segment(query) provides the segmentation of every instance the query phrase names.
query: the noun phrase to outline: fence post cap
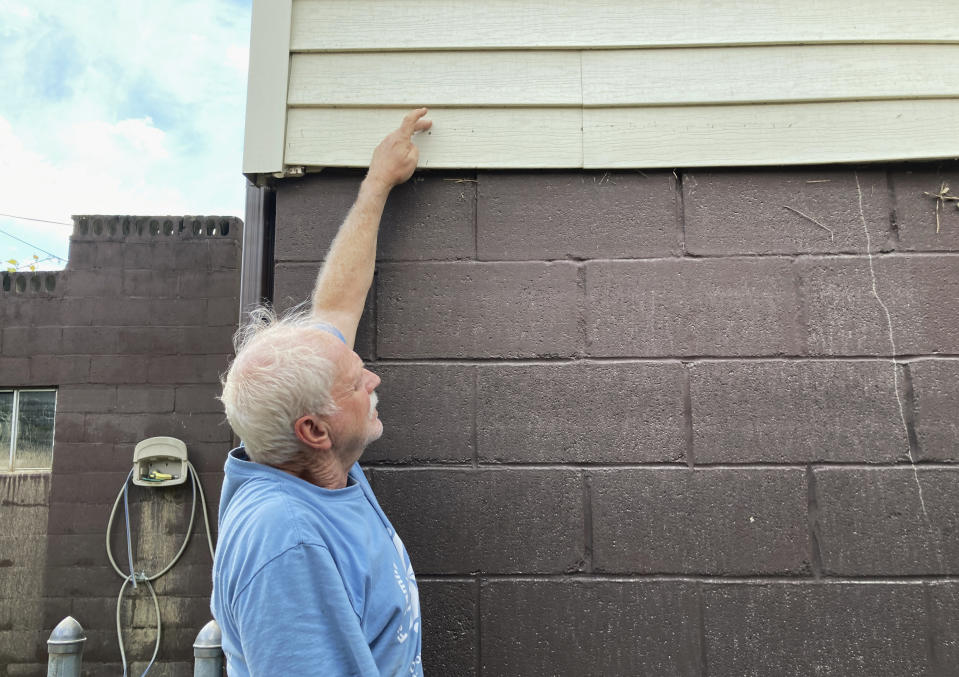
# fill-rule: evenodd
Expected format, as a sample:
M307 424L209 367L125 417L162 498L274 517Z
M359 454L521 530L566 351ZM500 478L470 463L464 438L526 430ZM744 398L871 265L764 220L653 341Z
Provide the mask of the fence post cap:
M222 636L220 628L215 620L211 620L199 632L193 645L194 649L220 649L222 642Z
M82 626L71 616L67 616L54 628L47 642L49 651L56 653L71 653L75 651L74 647L87 641Z

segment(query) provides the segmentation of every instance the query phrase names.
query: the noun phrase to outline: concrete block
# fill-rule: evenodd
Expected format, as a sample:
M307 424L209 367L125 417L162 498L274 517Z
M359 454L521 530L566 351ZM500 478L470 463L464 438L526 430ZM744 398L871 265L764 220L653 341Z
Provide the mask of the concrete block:
M55 448L63 442L72 443L85 441L84 435L85 415L78 413L65 413L57 412L55 422L55 429L54 433L55 441Z
M120 385L117 389L117 411L128 413L163 413L172 412L174 408L174 389L170 387L143 385L136 385L132 386Z
M240 270L241 246L240 241L229 239L208 241L206 245L210 268L212 270Z
M84 441L107 443L126 443L133 444L153 435L145 433L150 422L161 426L169 416L165 414L131 413L113 413L111 414L89 414L85 415Z
M234 317L234 322L228 325L218 326L207 326L183 327L180 333L180 339L179 352L189 355L216 354L228 354L233 352L233 336L237 327Z
M28 356L39 353L46 354L58 354L63 352L62 337L62 328L57 326L44 326L12 327L8 326L2 329L2 341L3 355L7 357L22 356Z
M104 562L104 536L112 506L126 476L118 478L113 486L98 488L95 493L92 488L84 493L88 502L75 501L67 503L59 500L51 504L49 511L49 522L47 530L50 545L49 564L54 565L60 560L62 565L76 565L76 561L66 561L66 558L84 559L83 566L99 565ZM118 550L114 550L115 557L125 555L124 522L121 504L119 514L115 517L112 535ZM55 539L73 537L74 548L69 551L59 550L61 543ZM125 460L128 467L132 465L132 454ZM86 537L88 541L81 541L80 536ZM135 524L130 528L138 528Z
M11 536L0 536L0 545L3 549L0 558L0 570L9 568L37 566L38 562L43 562L46 555L46 520L44 516L42 525L33 533L28 533ZM11 618L16 616L16 612L0 603L0 627L13 625L17 622ZM0 513L5 518L10 512L9 508ZM31 507L26 510L35 510Z
M237 296L236 298L211 298L206 300L206 315L203 321L197 322L190 322L182 321L181 324L205 324L209 326L213 326L236 325L239 317L239 300Z
M214 240L202 239L179 241L174 251L174 267L179 271L212 271L214 267L214 258L222 258L214 256L215 248L224 244Z
M0 379L6 387L14 387L28 385L30 382L30 359L27 357L0 357Z
M45 474L0 474L0 506L7 507L31 507L41 504L45 505L49 496L51 485L51 475Z
M225 446L229 444L232 433L222 413L187 413L178 412L149 420L143 429L145 437L160 436L170 436L183 440L188 446L194 442L220 442Z
M23 312L21 320L26 322L15 321L19 324L42 323L46 324L52 321L64 326L89 326L95 322L105 324L100 316L102 303L94 298L65 298L52 300L45 306L38 306L32 309L33 312Z
M949 360L921 360L908 363L915 401L915 425L919 450L916 460L959 461L959 361Z
M375 491L380 503L407 547L415 570L420 575L435 573L560 573L580 569L584 554L584 523L582 479L580 473L568 470L536 469L478 469L408 470L376 469L373 473Z
M925 193L939 194L945 185L948 189L945 194L954 197L959 196L959 166L953 163L948 165L936 164L916 164L890 170L891 183L895 197L895 208L899 237L897 249L901 251L959 251L959 209L955 200L939 201ZM938 206L938 233L937 228L937 202Z
M147 379L148 370L152 360L148 355L112 355L108 356L94 356L91 360L89 379L90 383L105 384L125 384L144 383Z
M798 304L791 263L785 259L732 258L717 260L687 260L590 262L586 264L587 330L587 354L598 356L751 356L796 354L798 331Z
M278 312L282 312L302 303L308 307L322 262L307 262L305 263L276 263L274 270L274 285L273 306Z
M822 167L809 169L790 167L741 170L692 171L685 174L683 180L685 215L686 251L698 255L836 253L844 252L857 253L867 251L867 238L863 223L865 217L872 252L891 247L890 200L885 171ZM862 191L863 214L860 214L856 175Z
M577 265L570 263L504 263L485 263L394 264L380 268L377 284L377 356L398 358L433 357L528 357L569 356L581 351L582 333L579 319L582 296Z
M86 240L81 240L71 237L69 242L68 259L66 268L70 270L87 270L95 267L97 262L98 242Z
M479 643L476 624L477 602L477 582L422 581L418 582L422 619L422 658L425 672L429 674L467 676L476 675L476 654Z
M891 344L889 325L885 311L873 293L873 279L867 259L827 258L799 261L804 310L808 329L807 341L809 354L818 355L873 355L951 353L959 353L959 277L955 258L944 256L889 255L874 258L875 288L890 314L895 347Z
M5 533L20 535L35 534L41 534L45 532L48 513L48 506L44 503L33 505L5 506L2 513ZM18 553L14 552L7 552L0 556L0 561L16 557ZM25 566L29 566L31 562L21 562ZM35 547L30 549L35 552ZM24 553L20 552L21 558Z
M807 529L807 502L805 474L802 469L716 469L657 468L589 471L592 501L593 559L594 571L623 573L733 575L762 574L808 574L811 564L810 545Z
M23 296L15 294L4 293L0 305L0 319L5 327L58 326L69 323L65 322L74 301L57 297L35 296ZM0 340L2 340L2 332L0 332ZM81 301L91 301L89 298ZM89 324L88 317L85 324Z
M135 298L176 298L178 294L177 274L173 271L161 269L129 269L122 272L123 292L124 296Z
M437 260L471 258L475 253L474 237L475 183L463 173L420 174L392 191L381 221L377 258L381 260ZM277 190L276 234L275 257L277 261L318 261L324 258L337 231L355 200L363 174L356 172L339 172L328 170L323 173L280 185Z
M103 533L105 529L109 513L109 507L103 517L104 522L100 526L100 533L93 532L85 533L55 533L48 536L47 561L48 566L98 566L102 564L105 556L104 539ZM70 508L64 504L56 504L58 517L63 516L63 510ZM123 531L123 518L122 513L114 525L119 531ZM125 555L125 553L114 553L115 557ZM95 506L81 506L88 509Z
M114 298L124 294L123 274L118 262L117 268L105 268L98 270L65 270L60 280L61 293L65 296L74 297Z
M99 298L79 299L74 311L64 313L64 323L74 325L91 324L105 326L145 326L156 323L155 318L153 304L157 305L158 310L168 311L169 305L160 305L164 303L177 303L176 299L159 299L148 301L141 299L113 298L109 303L105 303ZM169 315L167 311L165 317Z
M178 296L182 298L217 298L226 297L231 298L239 296L240 277L239 270L210 271L184 270L179 272L176 288Z
M570 675L600 677L611 675L668 675L682 677L699 677L701 655L694 584L684 582L542 580L512 581L492 579L483 583L480 602L483 632L481 646L483 675Z
M117 352L121 355L143 355L152 356L176 354L180 352L184 343L183 333L184 329L177 327L121 327L114 330L117 337Z
M780 677L807 677L811 675L841 675L845 677L894 677L930 674L925 635L921 586L914 584L877 584L796 582L759 584L747 583L704 584L703 590L706 654L710 675L776 675Z
M71 385L58 388L56 408L58 414L63 413L105 413L114 411L117 405L117 395L115 386L101 386Z
M954 582L932 583L925 586L930 608L930 616L927 621L931 636L932 652L936 665L933 675L945 677L959 665L959 586Z
M63 326L62 331L62 340L60 352L67 354L77 354L102 355L115 354L118 348L117 333L114 328L101 326Z
M46 639L50 636L41 630L33 629L16 629L12 630L0 630L0 655L3 659L4 664L11 663L28 663L34 661L38 662L46 660ZM22 672L18 674L43 674L41 673L27 673ZM12 674L5 669L7 676Z
M150 360L148 368L148 382L160 384L172 384L177 385L195 383L205 384L218 383L220 374L226 371L232 356L227 355L193 355L191 356L160 356Z
M133 269L171 270L177 268L177 250L181 248L179 242L170 240L155 240L141 242L131 241L124 243L122 251L122 258L118 259L111 257L104 262L104 257L98 257L98 263L106 263L113 266Z
M128 453L118 453L113 443L107 442L82 442L83 422L81 417L79 428L79 433L76 437L79 441L63 441L59 439L55 442L53 472L68 475L80 472L88 472L92 469L99 469L108 468L119 464L127 462ZM129 458L132 462L132 447L129 451ZM60 424L59 419L59 411L57 425L59 431Z
M188 449L190 460L201 475L209 475L221 477L228 453L233 445L220 442L193 442ZM204 490L209 497L210 489L204 485Z
M46 571L50 581L46 586L48 594L63 597L79 597L90 594L90 590L104 590L119 589L122 580L112 567L107 566L75 567L47 567ZM152 634L155 640L155 627ZM114 629L114 644L116 638ZM83 654L86 658L86 649Z
M865 576L936 575L951 574L959 570L959 541L954 537L959 529L959 469L924 468L913 469L907 466L895 468L856 469L850 468L822 468L815 471L819 531L818 540L822 556L823 572L831 574Z
M680 363L590 363L482 366L478 368L477 397L477 428L479 456L482 460L502 462L670 462L684 460L686 444L686 423L683 400L683 369Z
M689 366L692 407L694 458L697 463L744 463L751 462L802 463L819 461L868 462L890 462L908 458L909 447L908 436L900 414L894 382L896 366L886 361L778 361L746 361L696 362ZM905 398L905 384L901 369L898 378L901 397Z
M225 324L225 322L213 322L208 309L207 299L183 299L179 298L171 299L151 298L143 304L149 308L149 321L142 324L153 326L175 326L213 324ZM216 305L211 298L210 308ZM236 310L231 317L236 318Z
M533 172L482 172L478 174L477 223L477 254L479 259L512 260L580 258L636 258L674 255L680 253L680 209L675 180L671 172L559 172L537 171Z
M369 366L383 380L377 392L379 396L378 413L384 425L384 436L368 448L363 457L363 462L469 462L473 459L474 393L474 368L467 366L427 364L386 364Z
M35 354L29 358L30 366L30 379L33 384L39 386L87 383L91 372L91 357L76 355L67 356Z
M182 413L194 413L223 412L223 406L217 398L222 393L219 384L190 385L177 387L175 391L175 410Z

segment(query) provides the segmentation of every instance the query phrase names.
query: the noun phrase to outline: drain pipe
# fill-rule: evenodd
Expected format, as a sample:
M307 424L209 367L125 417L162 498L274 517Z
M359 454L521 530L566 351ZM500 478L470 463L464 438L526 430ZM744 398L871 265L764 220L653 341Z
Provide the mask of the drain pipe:
M82 652L86 638L82 626L71 616L67 616L56 627L51 634L47 642L48 648L48 668L47 677L80 677L82 664Z
M211 620L199 632L193 645L194 651L194 677L221 677L223 668L223 660L221 631L215 620Z

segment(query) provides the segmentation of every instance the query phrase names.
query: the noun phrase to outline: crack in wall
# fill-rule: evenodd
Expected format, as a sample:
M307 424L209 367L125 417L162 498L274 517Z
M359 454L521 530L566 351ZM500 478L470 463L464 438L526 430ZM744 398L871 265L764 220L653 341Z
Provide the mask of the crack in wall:
M854 175L857 190L859 214L866 238L866 252L868 259L872 290L872 294L883 309L886 319L888 335L891 348L891 359L893 367L893 382L900 415L907 442L907 455L912 468L922 512L926 522L931 532L932 527L926 506L915 458L908 442L910 433L904 406L899 387L899 362L897 358L898 352L894 337L893 325L890 311L879 295L877 287L877 280L871 248L871 238L864 214L862 190L857 171Z

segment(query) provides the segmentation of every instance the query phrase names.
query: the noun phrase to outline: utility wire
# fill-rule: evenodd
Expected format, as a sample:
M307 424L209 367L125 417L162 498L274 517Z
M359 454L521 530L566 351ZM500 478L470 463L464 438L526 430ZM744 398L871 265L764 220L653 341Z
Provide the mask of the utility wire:
M36 245L11 234L1 229L0 228L0 233L40 251L48 255L61 261L66 260L61 257Z
M46 223L61 225L65 225L72 226L72 223L40 219L30 217L26 217L8 214L0 213L0 216L17 219Z
M22 272L31 266L37 266L48 261L55 259L59 261L64 260L56 256L50 256L45 258L33 261L26 261L22 263L19 263L14 272Z

